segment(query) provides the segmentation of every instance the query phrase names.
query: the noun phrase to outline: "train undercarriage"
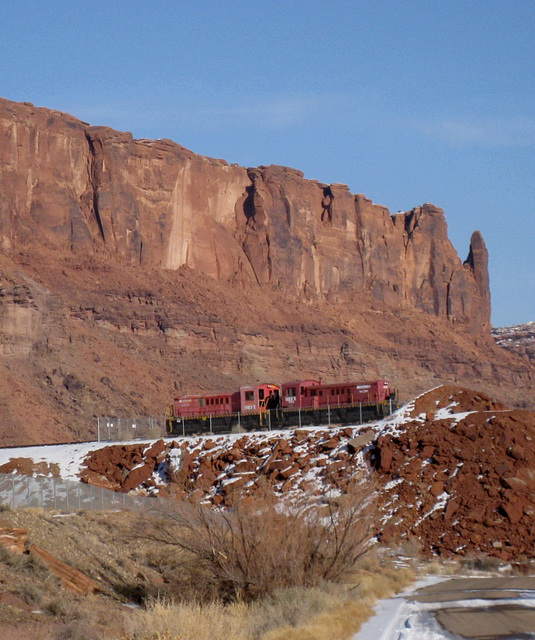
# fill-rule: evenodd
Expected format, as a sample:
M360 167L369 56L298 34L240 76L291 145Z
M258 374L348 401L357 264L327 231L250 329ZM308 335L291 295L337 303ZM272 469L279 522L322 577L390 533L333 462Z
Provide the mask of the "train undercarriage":
M248 413L241 413L217 414L198 417L188 417L182 418L168 417L166 421L166 431L169 436L190 436L210 433L217 434L234 433L263 430L271 430L329 425L329 426L349 424L357 425L377 420L387 416L397 409L398 405L396 401L390 400L385 402L372 404L362 403L298 409L283 409L279 408Z

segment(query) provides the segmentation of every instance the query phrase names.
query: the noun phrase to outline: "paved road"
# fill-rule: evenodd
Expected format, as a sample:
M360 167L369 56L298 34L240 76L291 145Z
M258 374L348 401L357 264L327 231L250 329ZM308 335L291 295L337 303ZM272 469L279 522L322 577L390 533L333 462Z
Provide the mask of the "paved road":
M469 640L521 640L535 637L535 577L512 577L508 578L465 578L445 579L396 598L380 603L376 616L365 625L354 640L451 640L461 638Z

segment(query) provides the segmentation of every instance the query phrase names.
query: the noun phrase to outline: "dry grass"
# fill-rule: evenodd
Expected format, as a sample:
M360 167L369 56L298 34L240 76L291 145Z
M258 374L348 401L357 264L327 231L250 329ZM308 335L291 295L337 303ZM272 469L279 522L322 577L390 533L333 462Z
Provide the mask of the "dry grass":
M407 586L415 577L410 569L396 570L383 568L372 574L366 570L357 572L354 577L358 582L352 585L325 583L319 587L303 588L295 587L280 589L269 595L252 603L240 603L226 604L219 602L204 603L151 601L144 611L134 612L130 617L127 626L126 640L326 640L347 640L359 630L362 624L373 612L373 605L376 599L390 596Z
M246 634L246 626L247 606L242 604L226 605L219 603L198 604L192 603L173 603L156 600L151 602L143 612L134 612L127 621L125 627L127 640L250 640Z
M204 536L201 548L212 553L227 573L216 574L212 561L201 561L194 549L163 543L151 536L162 520L122 514L81 514L56 519L48 512L25 511L2 514L6 526L27 526L40 544L54 551L100 582L105 593L84 599L66 592L49 572L33 559L0 552L0 570L9 580L10 590L43 612L40 619L61 630L61 637L52 629L50 637L59 640L190 640L295 640L316 639L345 640L358 630L362 621L371 614L374 597L384 597L403 587L410 578L410 571L394 571L386 566L391 560L368 552L363 555L367 521L357 503L335 505L329 517L321 521L299 511L293 519L272 509L274 505L266 497L266 503L250 502L223 517L201 510L205 529L190 526L184 530L188 543ZM253 587L240 591L234 587L245 576ZM119 603L127 601L143 604L140 610L126 609ZM131 539L134 521L145 535ZM28 614L28 624L37 624L34 614ZM0 638L4 629L0 619ZM224 580L233 581L231 588Z

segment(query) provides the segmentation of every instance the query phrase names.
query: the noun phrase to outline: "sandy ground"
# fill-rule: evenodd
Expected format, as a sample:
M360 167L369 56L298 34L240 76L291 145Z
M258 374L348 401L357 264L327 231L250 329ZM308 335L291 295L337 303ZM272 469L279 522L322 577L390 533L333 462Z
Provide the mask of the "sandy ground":
M451 640L461 638L477 640L520 640L535 637L535 577L499 577L495 578L470 578L438 579L425 586L379 604L377 608L376 616L365 624L353 640Z

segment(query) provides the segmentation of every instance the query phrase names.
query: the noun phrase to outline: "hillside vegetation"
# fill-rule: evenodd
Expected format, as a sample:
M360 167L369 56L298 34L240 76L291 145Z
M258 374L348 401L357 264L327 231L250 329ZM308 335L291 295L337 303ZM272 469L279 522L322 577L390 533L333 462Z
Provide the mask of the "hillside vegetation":
M224 547L229 565L223 567L210 557L206 536L211 531L216 538L227 530L214 520L207 529L206 523L190 521L182 534L167 527L163 536L160 517L143 517L130 513L81 513L66 515L32 509L0 512L0 527L27 527L33 540L96 581L100 590L93 595L81 596L68 592L45 566L31 556L15 554L0 548L0 635L5 640L27 637L33 640L71 639L174 640L243 640L328 637L344 640L357 630L363 620L370 615L373 600L397 591L412 579L410 569L394 570L388 560L378 561L373 553L361 556L364 549L361 538L356 546L350 545L355 557L344 557L345 574L325 572L327 558L315 560L301 550L302 539L288 534L299 524L294 517L285 524L277 511L263 512L262 525L247 512L241 513L240 524L244 528L239 541L249 544L248 553L219 539L225 546L214 550L221 559ZM307 562L312 576L305 577L299 562ZM247 580L241 568L247 556ZM285 564L293 553L291 566ZM324 570L316 571L318 562Z

